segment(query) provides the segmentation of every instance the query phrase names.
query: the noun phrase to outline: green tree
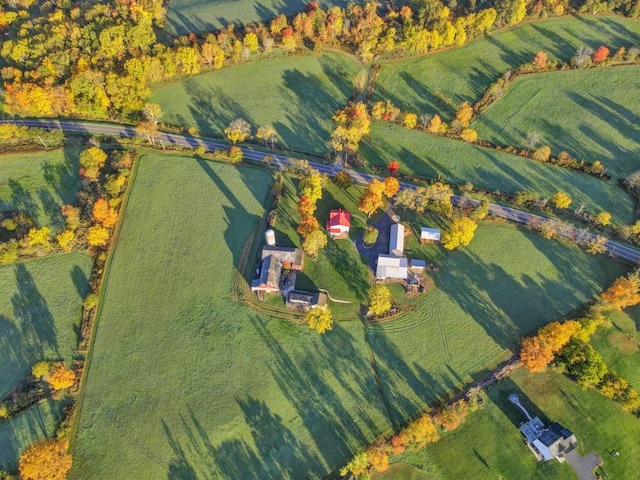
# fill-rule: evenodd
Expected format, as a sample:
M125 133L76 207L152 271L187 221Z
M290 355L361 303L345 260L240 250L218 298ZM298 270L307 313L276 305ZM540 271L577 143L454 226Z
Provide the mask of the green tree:
M363 242L368 245L372 245L375 244L378 238L379 233L378 229L372 226L368 226L365 230L364 234L363 235Z
M338 172L334 178L334 183L341 189L345 190L353 185L353 179L346 171L342 170Z
M473 238L477 227L477 223L469 218L465 217L455 217L449 230L443 234L443 245L446 249L451 250L459 247L468 245Z
M489 213L490 204L489 200L485 198L480 201L474 209L470 216L474 220L484 220Z
M560 356L560 361L565 364L568 373L575 378L577 383L584 389L591 385L596 385L601 382L608 370L601 356L591 345L573 341L562 352Z
M306 254L312 257L316 257L321 249L322 249L326 246L328 241L325 233L322 230L318 229L311 232L305 237L303 242L302 247Z
M374 316L380 315L390 310L392 306L391 295L390 291L385 285L377 284L370 289L369 296L369 305L368 314Z
M333 325L333 320L332 313L330 309L326 307L316 307L318 308L313 308L306 314L305 319L311 329L315 330L321 334L332 329Z

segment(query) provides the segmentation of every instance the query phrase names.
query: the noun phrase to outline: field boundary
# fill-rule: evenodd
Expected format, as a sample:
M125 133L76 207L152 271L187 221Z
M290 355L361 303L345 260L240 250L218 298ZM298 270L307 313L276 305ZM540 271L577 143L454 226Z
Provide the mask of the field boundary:
M103 301L108 285L108 279L120 232L124 220L129 198L137 177L138 167L142 156L136 156L127 187L120 210L119 218L111 238L104 269L100 284L97 306L93 323L90 334L90 339L89 344L85 358L84 366L80 380L80 387L76 396L76 408L75 417L68 436L69 442L69 451L73 451L75 444L84 398L87 378L91 364L97 330L103 305Z

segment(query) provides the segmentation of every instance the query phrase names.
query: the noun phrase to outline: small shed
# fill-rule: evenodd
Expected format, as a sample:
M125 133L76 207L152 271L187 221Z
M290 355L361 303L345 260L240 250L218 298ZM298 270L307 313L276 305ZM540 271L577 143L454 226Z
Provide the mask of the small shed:
M350 219L351 217L350 212L340 209L336 210L331 210L329 213L329 217L326 223L326 228L330 236L335 239L344 239L348 238L350 227Z
M273 293L278 293L280 290L280 284L282 268L282 264L276 257L269 255L263 259L260 272L260 277L252 281L251 286L252 291L256 292Z
M421 243L437 243L440 241L441 233L440 229L434 228L421 227L420 239Z
M421 273L425 270L426 266L426 262L425 260L413 259L409 259L410 265L409 269L413 272L417 273Z
M283 266L291 268L295 270L302 270L304 263L304 255L302 250L297 248L289 247L265 246L262 251L262 260L271 255L278 259L282 264Z
M388 255L380 254L378 257L376 272L376 277L378 280L395 279L406 279L408 275L408 263L407 258L393 255Z
M390 255L398 257L402 257L404 250L404 243L405 229L403 225L398 223L394 223L396 224L391 225L390 231L389 254Z
M325 306L327 302L327 298L326 294L318 292L314 293L305 291L293 290L288 295L286 303L287 308L296 309L306 311L315 308Z

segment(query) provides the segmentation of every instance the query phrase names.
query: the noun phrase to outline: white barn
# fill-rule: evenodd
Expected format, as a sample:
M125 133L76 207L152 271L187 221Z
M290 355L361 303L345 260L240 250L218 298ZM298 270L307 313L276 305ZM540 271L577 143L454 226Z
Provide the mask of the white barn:
M393 255L399 257L403 257L404 248L404 244L405 230L404 226L398 223L396 223L391 226L390 233L389 251L389 255Z
M434 242L436 243L440 241L441 233L440 229L433 228L421 227L421 231L420 238L421 243L430 242Z
M378 257L376 272L376 278L379 280L384 280L389 278L394 279L406 279L408 275L408 259L404 257L400 257L393 255L388 255L380 254Z

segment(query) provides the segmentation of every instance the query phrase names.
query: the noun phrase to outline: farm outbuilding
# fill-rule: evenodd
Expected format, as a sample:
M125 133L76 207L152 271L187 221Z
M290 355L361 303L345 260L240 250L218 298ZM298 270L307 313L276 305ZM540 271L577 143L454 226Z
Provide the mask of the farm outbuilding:
M278 259L283 266L291 268L295 270L302 270L304 263L304 255L302 250L297 248L289 247L265 246L262 251L262 259L264 259L271 255Z
M310 309L325 306L327 302L327 295L319 292L314 293L305 291L293 290L288 295L286 303L287 308L296 309L307 311Z
M407 258L393 255L388 255L380 254L378 257L376 272L376 277L378 280L395 279L406 279L408 275L408 262Z
M421 243L425 243L429 242L432 243L436 243L440 241L441 233L440 229L434 228L421 227L421 231L420 238Z
M268 257L263 258L259 278L252 281L251 288L253 292L276 293L280 292L280 284L282 267L282 263L277 258L272 255L266 256Z
M351 216L349 211L339 209L337 210L331 210L329 213L329 217L326 223L326 228L331 237L335 239L344 239L348 238L350 227L350 220Z
M390 231L389 254L399 257L402 257L404 252L404 243L405 229L403 225L398 223L394 223L396 224L391 225Z

